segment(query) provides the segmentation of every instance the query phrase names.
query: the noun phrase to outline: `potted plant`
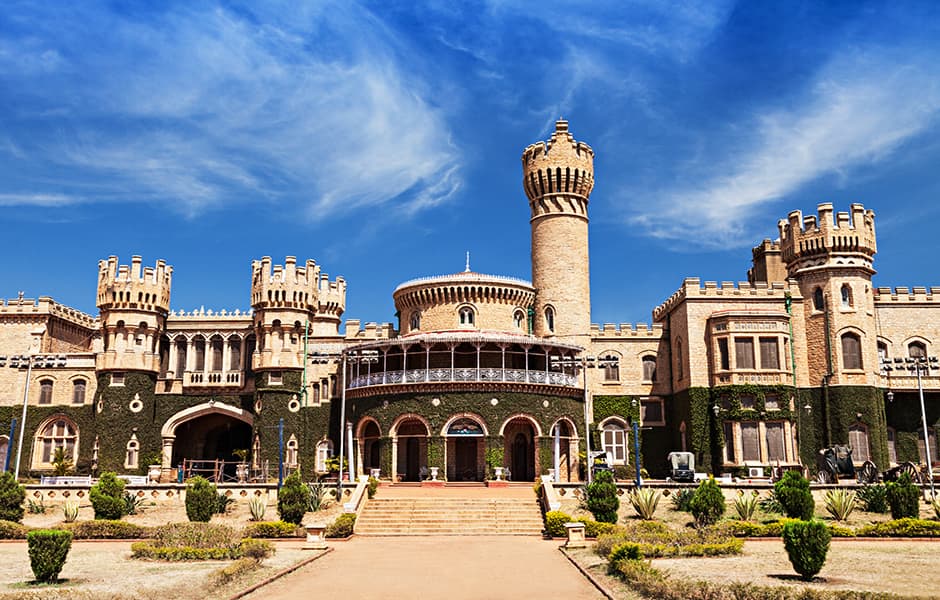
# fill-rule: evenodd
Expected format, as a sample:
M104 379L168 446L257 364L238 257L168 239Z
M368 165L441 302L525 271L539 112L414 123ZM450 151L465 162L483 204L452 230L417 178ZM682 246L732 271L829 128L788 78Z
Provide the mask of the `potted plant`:
M245 483L248 478L249 466L247 462L248 449L237 449L232 452L240 461L236 464L236 478L238 483Z

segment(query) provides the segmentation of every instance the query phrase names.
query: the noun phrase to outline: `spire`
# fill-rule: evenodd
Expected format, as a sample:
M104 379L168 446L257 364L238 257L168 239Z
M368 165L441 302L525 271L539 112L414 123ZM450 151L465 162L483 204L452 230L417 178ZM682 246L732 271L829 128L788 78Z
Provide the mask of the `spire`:
M470 263L470 253L468 250L466 253L466 261L465 272L471 272Z

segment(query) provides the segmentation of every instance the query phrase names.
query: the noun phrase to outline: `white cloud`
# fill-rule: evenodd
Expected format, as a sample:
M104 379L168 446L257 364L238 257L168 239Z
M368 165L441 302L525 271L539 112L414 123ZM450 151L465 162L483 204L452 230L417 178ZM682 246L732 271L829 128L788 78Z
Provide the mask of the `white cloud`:
M60 207L80 202L80 199L61 194L2 193L0 196L0 206L7 207L19 206L54 207Z
M845 171L879 162L905 141L935 125L940 114L940 82L938 70L932 63L911 63L892 59L896 53L874 52L836 58L820 71L810 92L797 107L752 116L740 129L754 131L748 141L730 152L723 160L707 163L707 154L693 170L697 176L708 169L711 174L693 183L689 182L657 195L655 202L635 206L630 222L644 227L655 237L694 239L706 246L753 242L745 228L747 221L760 206L779 199L822 176L833 175L844 176Z

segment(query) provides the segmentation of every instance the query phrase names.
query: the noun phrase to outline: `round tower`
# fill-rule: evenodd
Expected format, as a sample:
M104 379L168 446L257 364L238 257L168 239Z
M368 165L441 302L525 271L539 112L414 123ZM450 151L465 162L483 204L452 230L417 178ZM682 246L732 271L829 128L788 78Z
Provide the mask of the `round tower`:
M879 368L876 341L873 333L877 331L871 280L874 273L873 260L877 251L873 211L852 203L850 212L834 213L832 203L818 204L818 215L803 216L801 211L790 211L788 219L779 221L781 255L789 277L797 281L803 298L807 343L810 348L822 348L823 352L809 353L808 374L812 382L817 383L825 379L827 384L875 385L874 377Z
M550 140L528 146L522 154L523 184L530 205L532 280L536 293L534 311L534 335L544 337L556 337L586 346L589 339L590 323L590 294L588 238L588 200L594 184L593 162L594 152L587 144L575 141L569 132L567 120L558 120Z
M119 265L117 256L112 256L107 260L99 261L99 272L96 304L100 311L103 343L103 352L98 355L97 366L98 371L118 370L123 371L146 371L156 373L160 370L158 343L164 329L169 307L171 283L173 268L158 260L155 267L141 268L141 256L132 256L131 265Z

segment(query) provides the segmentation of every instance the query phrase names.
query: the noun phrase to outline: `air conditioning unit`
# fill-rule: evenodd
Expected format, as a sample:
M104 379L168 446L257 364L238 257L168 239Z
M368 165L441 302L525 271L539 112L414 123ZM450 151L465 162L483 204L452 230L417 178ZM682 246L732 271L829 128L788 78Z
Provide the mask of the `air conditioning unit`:
M764 469L761 467L748 467L748 478L764 478Z

